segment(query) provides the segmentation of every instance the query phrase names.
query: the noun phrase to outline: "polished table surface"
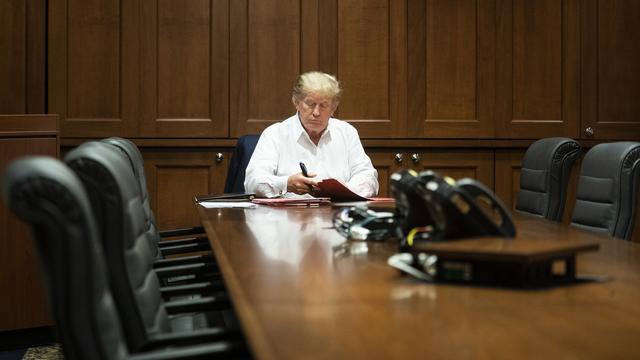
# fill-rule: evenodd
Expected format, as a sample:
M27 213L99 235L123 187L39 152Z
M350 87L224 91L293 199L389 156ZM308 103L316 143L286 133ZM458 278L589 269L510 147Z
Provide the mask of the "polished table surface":
M577 274L607 275L611 280L532 290L427 283L402 275L385 262L398 248L394 242L348 242L332 228L331 219L335 209L330 207L300 208L208 209L197 205L201 217L246 335L256 357L261 359L360 358L545 358L640 358L640 245L590 233L529 216L515 215L518 234L516 239L583 239L597 241L601 250L577 255Z

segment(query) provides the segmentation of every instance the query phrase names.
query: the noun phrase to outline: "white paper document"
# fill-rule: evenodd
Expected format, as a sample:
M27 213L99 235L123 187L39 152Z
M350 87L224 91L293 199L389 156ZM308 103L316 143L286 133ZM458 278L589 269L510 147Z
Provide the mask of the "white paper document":
M198 203L206 208L255 208L257 205L248 201L244 202L230 202L210 201L202 201Z

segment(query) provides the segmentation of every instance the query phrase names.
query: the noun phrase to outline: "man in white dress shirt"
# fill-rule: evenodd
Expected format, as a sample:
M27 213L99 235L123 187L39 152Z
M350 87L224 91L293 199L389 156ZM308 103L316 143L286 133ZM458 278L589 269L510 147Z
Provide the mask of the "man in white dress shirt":
M352 191L362 196L368 197L375 196L378 191L377 171L373 167L370 159L364 151L356 129L346 122L331 117L339 104L342 91L335 77L321 72L309 72L301 74L293 90L292 101L297 111L292 117L268 127L262 133L247 167L244 186L246 191L261 197L275 197L288 193L305 194L316 188L319 181L326 178L334 178L342 182ZM304 163L308 171L308 178L301 173L300 163Z

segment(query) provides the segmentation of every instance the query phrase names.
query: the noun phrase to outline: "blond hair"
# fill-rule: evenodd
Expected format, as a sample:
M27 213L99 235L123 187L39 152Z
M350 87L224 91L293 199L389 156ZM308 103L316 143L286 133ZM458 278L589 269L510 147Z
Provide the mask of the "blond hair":
M331 99L334 110L339 103L342 90L337 79L332 75L316 71L311 71L300 75L293 89L292 97L294 101L302 101L307 95L314 94Z

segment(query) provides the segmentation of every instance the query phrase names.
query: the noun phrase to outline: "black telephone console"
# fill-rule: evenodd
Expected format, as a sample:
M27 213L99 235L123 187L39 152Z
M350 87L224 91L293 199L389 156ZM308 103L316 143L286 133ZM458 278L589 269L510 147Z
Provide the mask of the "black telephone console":
M432 171L424 171L419 174L412 170L402 170L391 175L391 190L396 200L397 219L405 235L405 240L409 246L415 241L422 239L431 241L482 236L514 237L516 232L511 215L493 192L476 180L466 178L456 181L448 177L443 177Z

